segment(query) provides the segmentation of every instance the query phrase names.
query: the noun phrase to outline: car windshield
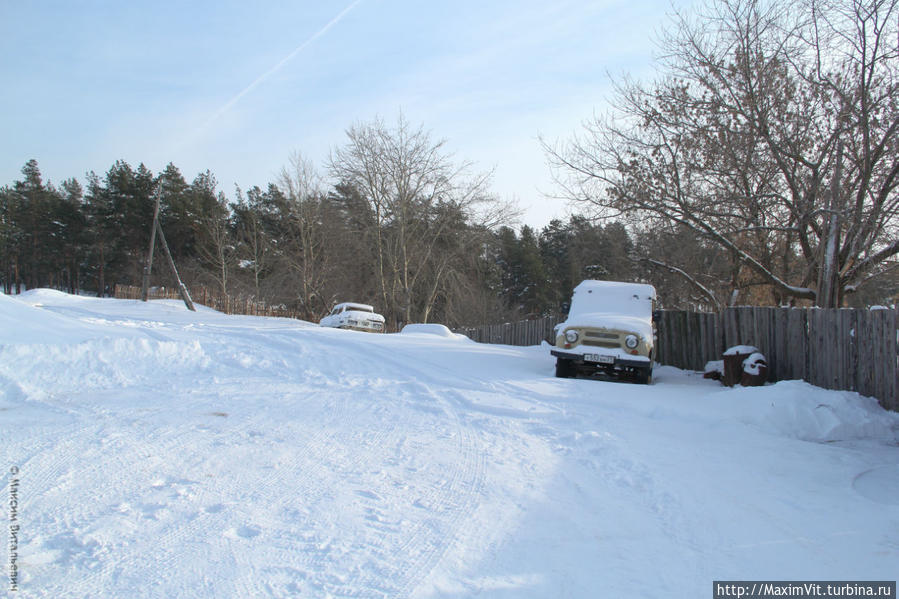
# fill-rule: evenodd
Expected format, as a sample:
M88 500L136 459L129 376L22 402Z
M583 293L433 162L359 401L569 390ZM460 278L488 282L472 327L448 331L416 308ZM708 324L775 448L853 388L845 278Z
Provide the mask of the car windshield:
M654 296L653 288L649 285L639 284L593 281L585 282L576 287L573 296L569 316L591 313L612 313L627 316L645 317L652 312L652 303Z
M373 306L362 304L342 303L335 306L330 313L330 315L335 315L347 312L359 312L374 313Z

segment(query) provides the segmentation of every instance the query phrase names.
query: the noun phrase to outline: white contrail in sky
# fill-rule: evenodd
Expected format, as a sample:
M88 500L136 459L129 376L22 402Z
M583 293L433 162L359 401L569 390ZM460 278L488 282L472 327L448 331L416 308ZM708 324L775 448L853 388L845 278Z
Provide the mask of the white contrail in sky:
M204 131L215 121L234 106L239 101L263 82L286 65L289 62L300 52L326 33L353 9L353 8L363 0L354 0L322 28L306 40L270 69L264 73L236 95L224 105L211 117L206 122L201 128L200 132Z

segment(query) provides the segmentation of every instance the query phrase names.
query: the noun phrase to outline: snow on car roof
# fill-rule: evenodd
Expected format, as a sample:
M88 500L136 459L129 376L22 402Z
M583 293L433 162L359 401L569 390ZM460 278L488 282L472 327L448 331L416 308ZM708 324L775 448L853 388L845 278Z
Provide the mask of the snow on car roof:
M651 312L651 302L657 296L654 287L648 284L590 280L585 280L575 287L569 315L597 312L612 313L631 316L644 317Z
M335 308L339 308L344 307L364 311L371 312L375 311L374 310L373 306L369 305L349 302L345 302L335 305Z

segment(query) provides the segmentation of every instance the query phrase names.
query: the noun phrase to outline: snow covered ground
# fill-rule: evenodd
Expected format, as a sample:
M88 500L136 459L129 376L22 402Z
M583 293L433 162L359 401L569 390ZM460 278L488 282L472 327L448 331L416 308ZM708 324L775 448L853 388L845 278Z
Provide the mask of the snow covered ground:
M760 388L727 389L691 373L658 367L653 386L555 378L548 349L481 345L429 326L403 334L381 335L334 330L285 319L221 315L206 308L191 314L177 301L142 302L76 297L39 289L14 298L0 295L0 498L16 495L17 555L3 555L1 588L7 590L13 564L22 597L706 597L714 580L896 580L899 572L899 417L852 393L824 391L794 380Z

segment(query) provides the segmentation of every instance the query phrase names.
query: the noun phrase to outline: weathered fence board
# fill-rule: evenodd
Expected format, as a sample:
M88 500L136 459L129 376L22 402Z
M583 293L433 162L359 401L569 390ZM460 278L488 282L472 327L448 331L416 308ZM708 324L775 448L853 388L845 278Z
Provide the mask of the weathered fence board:
M808 382L826 388L830 388L825 377L822 377L821 368L822 362L828 359L829 348L827 346L825 334L825 329L822 322L822 310L810 310L808 314L808 329L809 343L812 350L809 355L809 361Z

